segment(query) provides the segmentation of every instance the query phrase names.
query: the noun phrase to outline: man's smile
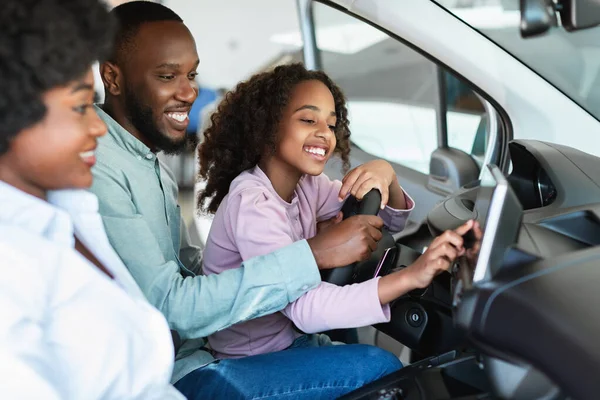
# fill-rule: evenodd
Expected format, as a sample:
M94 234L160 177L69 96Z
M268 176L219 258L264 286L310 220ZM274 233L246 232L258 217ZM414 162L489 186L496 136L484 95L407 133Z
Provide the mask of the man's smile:
M186 129L189 124L189 111L185 112L165 112L167 119L172 128L178 131L182 131L186 130Z

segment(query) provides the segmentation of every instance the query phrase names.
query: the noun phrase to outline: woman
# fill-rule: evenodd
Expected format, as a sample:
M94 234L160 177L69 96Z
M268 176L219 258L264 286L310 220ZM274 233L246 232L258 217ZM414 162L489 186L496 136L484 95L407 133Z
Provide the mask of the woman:
M112 23L105 8L98 0L3 0L0 14L0 202L0 398L73 399L121 398L128 399L180 399L184 397L169 384L173 361L173 347L168 326L162 315L148 304L119 258L109 245L97 208L97 198L84 190L91 185L96 139L106 133L106 128L93 109L94 85L91 66L109 46Z

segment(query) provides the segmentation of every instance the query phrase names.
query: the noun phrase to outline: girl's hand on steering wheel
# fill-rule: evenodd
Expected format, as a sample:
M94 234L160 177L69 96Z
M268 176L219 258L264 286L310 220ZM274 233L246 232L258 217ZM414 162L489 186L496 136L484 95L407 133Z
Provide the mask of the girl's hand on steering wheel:
M375 189L379 190L381 194L381 203L380 208L382 209L387 205L390 198L390 190L395 204L401 207L393 207L395 208L402 209L406 208L404 199L404 195L398 183L394 169L386 160L374 160L361 165L348 172L342 181L342 186L339 193L340 202L344 200L348 194L353 195L359 202L370 190Z

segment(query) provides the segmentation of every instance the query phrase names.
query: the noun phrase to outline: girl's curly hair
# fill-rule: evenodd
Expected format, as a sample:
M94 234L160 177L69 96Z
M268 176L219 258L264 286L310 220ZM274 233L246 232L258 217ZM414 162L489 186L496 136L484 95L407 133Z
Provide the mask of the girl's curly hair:
M234 90L227 93L215 112L211 117L211 124L204 133L204 140L198 149L200 168L199 177L207 180L206 188L198 195L198 209L202 212L215 213L229 189L231 183L240 173L257 165L261 159L264 149L275 149L277 144L277 132L284 109L287 105L294 87L304 81L317 80L326 85L333 95L337 117L335 135L337 142L334 152L342 158L344 172L348 170L350 146L349 141L350 133L346 100L341 90L324 72L307 70L301 63L277 66L274 70L253 75L248 81L239 83Z

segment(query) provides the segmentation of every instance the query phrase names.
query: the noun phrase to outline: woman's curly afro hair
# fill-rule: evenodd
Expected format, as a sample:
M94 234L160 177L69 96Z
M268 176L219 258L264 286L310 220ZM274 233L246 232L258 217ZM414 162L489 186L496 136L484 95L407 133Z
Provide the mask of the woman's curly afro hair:
M341 156L344 171L349 167L349 143L350 131L345 97L340 89L324 72L307 70L301 63L277 66L274 70L253 75L248 81L239 83L234 90L227 93L215 112L211 117L211 124L204 133L204 140L198 150L200 168L199 177L206 180L206 188L198 195L198 207L201 212L215 213L229 189L231 183L240 173L257 165L261 159L264 149L275 149L277 144L277 132L284 109L287 105L294 87L304 81L317 80L326 85L333 95L337 117L335 132L337 142L334 154Z
M2 0L0 10L0 157L8 151L11 140L23 130L39 122L44 118L46 110L42 97L49 89L63 86L85 75L95 61L107 54L110 47L114 25L105 5L98 0Z

